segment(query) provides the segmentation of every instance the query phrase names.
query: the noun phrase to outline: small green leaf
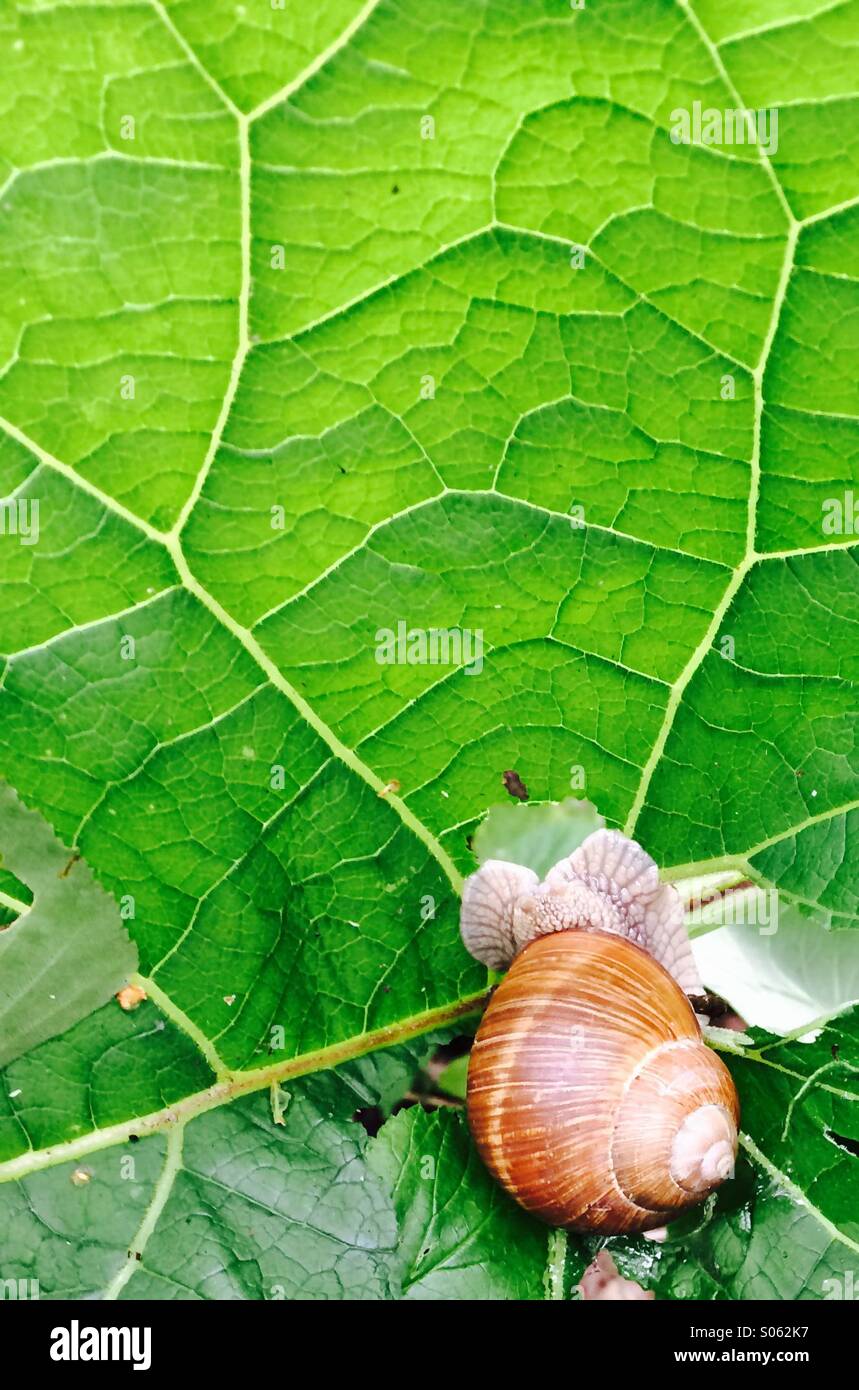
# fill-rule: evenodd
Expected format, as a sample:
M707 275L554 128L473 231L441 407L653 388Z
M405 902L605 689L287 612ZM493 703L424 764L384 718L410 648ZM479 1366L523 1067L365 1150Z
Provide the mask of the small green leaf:
M492 1180L476 1154L463 1115L450 1111L427 1113L415 1108L398 1114L386 1124L374 1142L370 1154L371 1167L386 1178L393 1190L399 1232L395 1259L403 1297L411 1299L542 1299L551 1236L549 1230L525 1214ZM580 1256L574 1256L563 1277L567 1287L585 1268Z
M447 1065L440 1074L437 1082L439 1089L451 1096L464 1100L466 1096L469 1057L465 1055L456 1059Z
M531 868L541 877L560 859L572 853L589 834L605 825L605 820L590 802L569 798L559 803L526 803L492 806L475 833L473 848L480 864L492 858L515 862Z

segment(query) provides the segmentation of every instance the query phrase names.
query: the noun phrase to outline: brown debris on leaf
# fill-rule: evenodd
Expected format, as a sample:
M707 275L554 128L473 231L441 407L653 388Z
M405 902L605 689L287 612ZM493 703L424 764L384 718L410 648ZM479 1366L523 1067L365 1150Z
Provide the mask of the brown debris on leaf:
M68 877L75 864L80 861L81 856L79 851L75 849L65 866L59 873L59 878L64 879Z
M509 794L516 799L524 802L529 799L529 791L516 770L505 770L502 776L502 780L505 788Z
M131 1011L137 1008L141 1002L148 998L144 989L136 985L128 984L117 993L115 997L121 1008L126 1011Z

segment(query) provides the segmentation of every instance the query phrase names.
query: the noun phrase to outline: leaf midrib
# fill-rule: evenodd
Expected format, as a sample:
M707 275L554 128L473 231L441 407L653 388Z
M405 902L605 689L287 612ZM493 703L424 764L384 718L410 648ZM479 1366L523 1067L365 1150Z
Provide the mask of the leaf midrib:
M264 1067L228 1073L209 1087L153 1112L126 1120L105 1128L95 1128L87 1134L40 1150L33 1149L0 1163L0 1182L17 1180L37 1171L81 1158L91 1153L126 1142L133 1136L141 1139L229 1103L238 1097L268 1088L274 1083L296 1078L308 1073L335 1067L383 1047L393 1046L482 1011L488 996L482 991L406 1019ZM177 1026L184 1027L185 1018L159 990L158 1005ZM198 1047L199 1037L191 1035Z

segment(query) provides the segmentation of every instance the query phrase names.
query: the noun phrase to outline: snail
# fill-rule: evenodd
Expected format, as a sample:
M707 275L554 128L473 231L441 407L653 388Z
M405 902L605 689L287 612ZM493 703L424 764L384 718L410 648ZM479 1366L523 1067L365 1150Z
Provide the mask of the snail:
M655 863L638 844L616 831L598 830L550 870L542 884L533 870L492 859L464 882L460 925L467 950L491 969L509 971L493 993L477 1032L469 1065L467 1099L469 1125L481 1157L493 1176L524 1208L556 1227L611 1235L659 1228L704 1198L733 1173L740 1110L733 1080L723 1062L704 1042L689 996L702 991L685 928L681 900L672 885L660 884Z

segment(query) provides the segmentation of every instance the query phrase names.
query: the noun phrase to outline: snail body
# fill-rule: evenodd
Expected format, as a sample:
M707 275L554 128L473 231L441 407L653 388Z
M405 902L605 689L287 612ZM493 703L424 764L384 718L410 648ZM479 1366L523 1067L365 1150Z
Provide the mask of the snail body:
M509 964L508 974L495 991L478 1029L469 1066L467 1105L470 1128L480 1155L493 1176L523 1207L553 1225L605 1234L630 1233L660 1227L703 1199L733 1172L739 1117L737 1095L727 1067L705 1043L687 994L700 988L675 891L659 883L654 864L637 845L614 832L599 831L551 872L542 886L526 868L491 861L467 882L463 900L463 934L468 945Z

